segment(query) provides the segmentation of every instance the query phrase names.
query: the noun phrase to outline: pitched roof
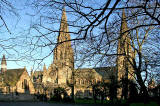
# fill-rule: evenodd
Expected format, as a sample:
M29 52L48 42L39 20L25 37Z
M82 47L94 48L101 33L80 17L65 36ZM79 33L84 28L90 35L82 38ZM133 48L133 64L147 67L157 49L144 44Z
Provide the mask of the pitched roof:
M43 71L34 71L34 72L33 76L37 77L41 75L43 75Z
M94 68L97 73L103 77L103 78L108 79L112 76L116 76L115 77L117 76L117 71L116 67L102 67L98 68Z
M75 76L76 74L79 78L80 77L79 74L80 73L85 73L85 72L89 74L90 73L96 73L100 75L100 77L101 75L103 79L110 79L111 76L113 76L117 77L117 70L115 66L113 67L104 67L90 68L83 68L79 69L81 68L77 69L76 70Z
M0 79L2 83L3 80L3 84L9 86L15 86L19 80L22 74L26 69L24 68L20 68L22 69L8 69L4 74L0 74Z

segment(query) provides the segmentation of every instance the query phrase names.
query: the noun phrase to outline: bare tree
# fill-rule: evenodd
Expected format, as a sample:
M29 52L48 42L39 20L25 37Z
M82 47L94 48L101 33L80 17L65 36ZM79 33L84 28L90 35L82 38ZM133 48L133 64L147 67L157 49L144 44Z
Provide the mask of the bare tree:
M147 56L151 54L146 52L146 50L149 50L152 46L156 52L158 50L156 46L151 44L150 39L155 39L154 35L153 37L147 37L152 33L156 33L159 27L160 23L160 5L158 0L153 1L145 0L140 1L130 0L126 1L126 2L119 0L114 1L108 0L105 2L100 2L93 0L88 1L78 0L45 0L47 1L39 0L29 2L29 5L34 7L36 10L36 16L39 16L38 20L34 24L33 22L29 31L33 30L37 32L38 35L32 37L30 45L32 46L30 54L35 50L40 48L42 49L47 47L51 48L50 52L43 58L37 60L42 60L46 57L52 54L54 46L58 45L53 38L53 36L57 36L59 32L59 27L57 27L57 23L60 23L60 15L62 10L65 5L67 14L69 14L68 21L68 25L70 29L68 33L72 34L73 38L68 41L73 41L75 52L79 54L75 56L77 63L81 63L83 64L86 62L91 65L100 66L115 65L116 61L117 55L123 55L121 54L117 54L117 45L119 37L121 18L120 14L121 10L125 9L128 13L126 20L128 20L129 28L126 32L122 32L124 33L128 32L131 34L130 37L132 41L131 46L135 53L135 58L128 57L128 61L132 60L134 62L130 62L133 68L136 75L135 79L136 79L142 91L147 95L147 90L145 85L145 81L147 78L148 69L149 65L151 66L152 61L148 62L149 60ZM145 72L147 74L143 80L141 73ZM156 57L152 62L153 61L158 58ZM58 44L63 43L62 41ZM159 38L159 35L156 36ZM81 64L77 66L81 66Z
M70 28L70 32L74 37L70 40L72 41L83 40L82 42L89 39L92 41L90 42L95 42L95 41L100 44L96 46L101 45L103 41L104 35L108 46L108 47L102 49L110 50L111 46L111 43L117 39L110 38L111 36L110 30L114 27L111 27L109 25L112 20L114 15L117 15L117 11L118 12L123 9L136 9L137 11L133 13L130 17L131 18L137 17L137 16L141 17L148 16L146 20L153 20L151 24L150 22L140 24L129 29L129 30L133 30L140 27L145 27L149 26L154 25L154 26L159 25L159 4L158 0L150 2L151 1L140 1L140 2L129 0L126 2L118 0L114 1L108 0L105 2L99 2L94 0L88 1L78 0L80 1L74 0L58 0L60 1L54 0L45 0L47 1L40 0L32 1L26 3L31 6L35 9L35 13L37 14L31 14L32 16L39 17L35 22L32 22L31 27L29 32L33 31L37 32L37 35L30 38L31 42L30 45L34 47L29 49L32 51L36 49L40 48L44 51L43 49L47 47L51 48L50 53L46 54L43 58L39 58L36 60L42 60L52 54L54 46L57 44L55 39L53 39L53 36L57 36L59 32L59 30L56 23L60 23L60 15L63 8L65 6L67 14L69 14L69 17L68 24ZM110 55L112 54L106 53L105 54ZM116 25L118 22L116 23L112 23ZM91 47L95 50L96 48Z
M18 19L18 15L19 16L16 8L14 7L13 2L12 2L8 0L1 0L0 3L0 31L1 35L0 40L0 53L11 55L13 56L13 54L18 54L18 52L16 48L16 44L15 41L17 38L16 36L12 36L13 33L11 29L10 30L10 26L11 24L14 25L12 24L14 23L9 23L9 19L11 19L15 18L15 22L17 17ZM10 60L8 60L8 57L7 60L8 61L17 61L16 59Z

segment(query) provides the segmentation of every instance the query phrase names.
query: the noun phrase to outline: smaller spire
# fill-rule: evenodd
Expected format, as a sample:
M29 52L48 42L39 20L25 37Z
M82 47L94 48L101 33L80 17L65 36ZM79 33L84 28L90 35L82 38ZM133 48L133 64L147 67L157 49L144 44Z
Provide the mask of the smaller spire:
M47 71L46 66L44 63L43 70L43 71Z
M26 68L26 66L24 66L24 70L27 71Z
M3 53L2 62L2 63L7 65L5 55Z
M7 71L7 65L5 55L3 55L1 63L1 73L3 73Z
M31 66L31 77L33 74L33 68Z

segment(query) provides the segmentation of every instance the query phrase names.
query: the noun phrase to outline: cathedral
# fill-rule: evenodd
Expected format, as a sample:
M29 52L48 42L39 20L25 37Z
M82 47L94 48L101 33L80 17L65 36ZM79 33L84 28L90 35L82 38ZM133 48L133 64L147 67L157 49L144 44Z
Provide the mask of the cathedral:
M128 30L127 23L125 19L126 18L125 13L123 10L121 27L120 38L118 41L118 45L117 52L119 54L117 58L117 66L106 67L92 68L83 68L75 69L74 66L74 53L73 49L71 45L69 30L67 23L67 18L66 14L65 9L63 9L62 14L60 26L59 33L57 41L57 44L54 50L54 56L53 63L49 66L48 70L44 64L44 66L43 71L39 71L32 73L32 79L36 82L32 82L37 85L37 83L46 87L46 89L50 89L50 91L54 91L54 88L58 87L62 87L66 89L68 93L68 95L71 95L71 89L68 84L73 84L74 82L74 95L81 98L88 97L92 97L92 89L91 84L94 84L99 83L103 81L110 82L110 78L113 76L119 81L123 78L133 79L134 76L132 67L130 63L133 60L128 60L127 61L128 57L134 58L134 54L131 47L129 33L123 33ZM39 86L37 86L37 92L41 92L44 90L39 90ZM121 95L122 89L120 89L118 95Z
M58 87L64 88L69 96L71 96L73 92L76 98L92 98L93 96L93 92L92 85L95 84L103 82L101 81L107 82L111 82L111 78L113 78L113 77L118 81L119 81L123 78L131 79L133 80L134 75L132 65L131 67L132 59L133 57L134 59L134 54L131 47L131 43L130 37L128 32L125 32L128 30L125 13L123 10L121 27L120 34L118 42L117 51L118 56L117 59L117 65L115 66L106 67L90 68L81 68L75 69L74 66L74 51L71 45L71 39L67 22L67 18L65 9L63 9L62 14L60 26L59 33L57 40L57 44L54 49L54 54L53 63L47 68L44 63L43 70L44 71L31 71L31 75L29 76L27 72L26 68L20 69L13 69L7 70L7 65L6 61L5 56L3 56L1 65L0 78L0 86L1 92L9 93L10 92L24 93L28 92L30 94L45 94L50 98L53 94L54 96L54 89ZM117 95L121 95L122 89L119 89ZM74 87L74 93L72 90L73 85ZM131 59L129 58L127 57L131 57Z

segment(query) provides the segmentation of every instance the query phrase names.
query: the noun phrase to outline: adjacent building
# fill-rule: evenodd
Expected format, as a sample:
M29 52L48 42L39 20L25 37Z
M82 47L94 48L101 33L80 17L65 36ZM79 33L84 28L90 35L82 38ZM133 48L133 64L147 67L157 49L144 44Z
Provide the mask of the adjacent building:
M27 68L22 68L20 69L8 69L4 72L0 74L0 100L5 100L3 101L8 100L6 101L11 100L32 100L33 98L33 96L35 92L34 86L26 69Z

